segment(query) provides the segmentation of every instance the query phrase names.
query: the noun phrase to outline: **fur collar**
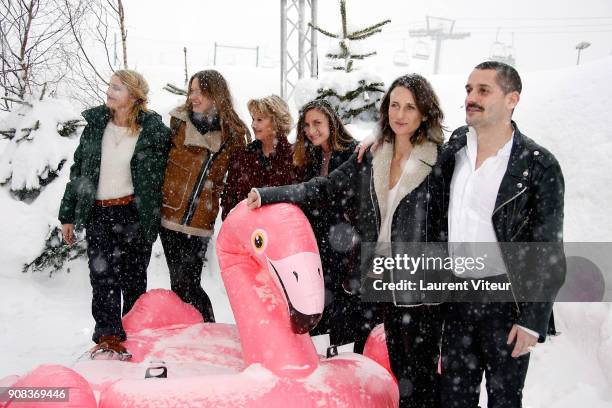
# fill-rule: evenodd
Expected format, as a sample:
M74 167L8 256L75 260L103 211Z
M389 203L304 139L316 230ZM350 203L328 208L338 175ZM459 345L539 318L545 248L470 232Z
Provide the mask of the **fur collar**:
M390 209L387 209L387 199L389 188L389 176L391 163L393 156L393 143L384 143L373 155L373 177L375 190L382 219L384 219L388 210L393 213L402 199L409 194L422 183L431 171L437 160L437 148L436 144L428 140L414 147L408 159L405 164L405 172L399 182L399 189Z
M223 139L221 131L217 130L208 132L203 135L198 131L196 127L189 118L188 112L183 105L171 110L170 115L186 123L184 145L187 146L202 147L214 152L219 151Z

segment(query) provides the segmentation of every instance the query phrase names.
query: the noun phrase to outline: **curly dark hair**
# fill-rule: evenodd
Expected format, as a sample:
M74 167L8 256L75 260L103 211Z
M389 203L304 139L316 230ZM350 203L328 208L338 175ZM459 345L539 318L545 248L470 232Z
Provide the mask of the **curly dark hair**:
M397 86L402 86L409 90L413 95L418 109L423 116L423 121L410 140L413 145L417 145L429 140L437 144L441 144L444 140L443 132L444 128L442 124L444 115L440 107L439 100L431 85L423 76L414 73L399 77L393 82L384 96L380 107L379 134L377 138L378 141L392 142L395 136L393 131L390 126L389 119L390 94Z

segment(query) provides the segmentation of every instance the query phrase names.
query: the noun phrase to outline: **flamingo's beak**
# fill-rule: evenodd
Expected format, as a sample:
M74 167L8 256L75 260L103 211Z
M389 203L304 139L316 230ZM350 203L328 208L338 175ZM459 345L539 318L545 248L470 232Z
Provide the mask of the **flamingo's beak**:
M303 252L278 260L268 260L270 271L276 275L287 300L292 328L295 333L300 334L306 333L313 329L320 320L322 316L324 304L324 283L321 262L318 254L310 252Z

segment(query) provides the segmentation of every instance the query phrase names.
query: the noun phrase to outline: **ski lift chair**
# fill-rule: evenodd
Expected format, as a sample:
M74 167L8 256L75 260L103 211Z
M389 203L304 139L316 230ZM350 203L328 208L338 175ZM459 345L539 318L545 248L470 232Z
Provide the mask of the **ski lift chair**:
M506 45L503 43L496 41L493 45L491 49L490 60L497 61L505 63L511 66L515 65L514 51L514 47L510 45Z
M415 51L412 57L416 59L427 60L430 58L430 51L429 46L425 41L421 40L416 43L415 47Z
M515 58L516 52L513 45L507 45L505 49L505 60L504 62L511 66L515 66L516 62Z
M507 55L506 52L506 48L507 48L504 43L497 41L495 41L492 45L490 51L490 59L492 60L499 61L503 61L505 60Z
M398 50L400 51L396 51L394 55L393 60L394 65L399 66L409 66L410 61L410 57L407 51L405 50Z

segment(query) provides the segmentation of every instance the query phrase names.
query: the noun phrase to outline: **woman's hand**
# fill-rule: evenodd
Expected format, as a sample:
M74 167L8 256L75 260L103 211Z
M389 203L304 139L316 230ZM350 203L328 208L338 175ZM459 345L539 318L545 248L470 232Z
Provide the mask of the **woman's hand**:
M63 224L62 227L62 233L64 241L69 245L73 244L75 240L74 231L74 224Z
M249 193L247 197L247 207L250 209L255 209L261 207L261 200L258 193L257 193L255 189L252 189Z
M371 135L366 138L357 145L355 152L358 152L358 156L357 160L360 164L362 160L369 147L372 152L375 152L380 143L375 141L375 137Z

